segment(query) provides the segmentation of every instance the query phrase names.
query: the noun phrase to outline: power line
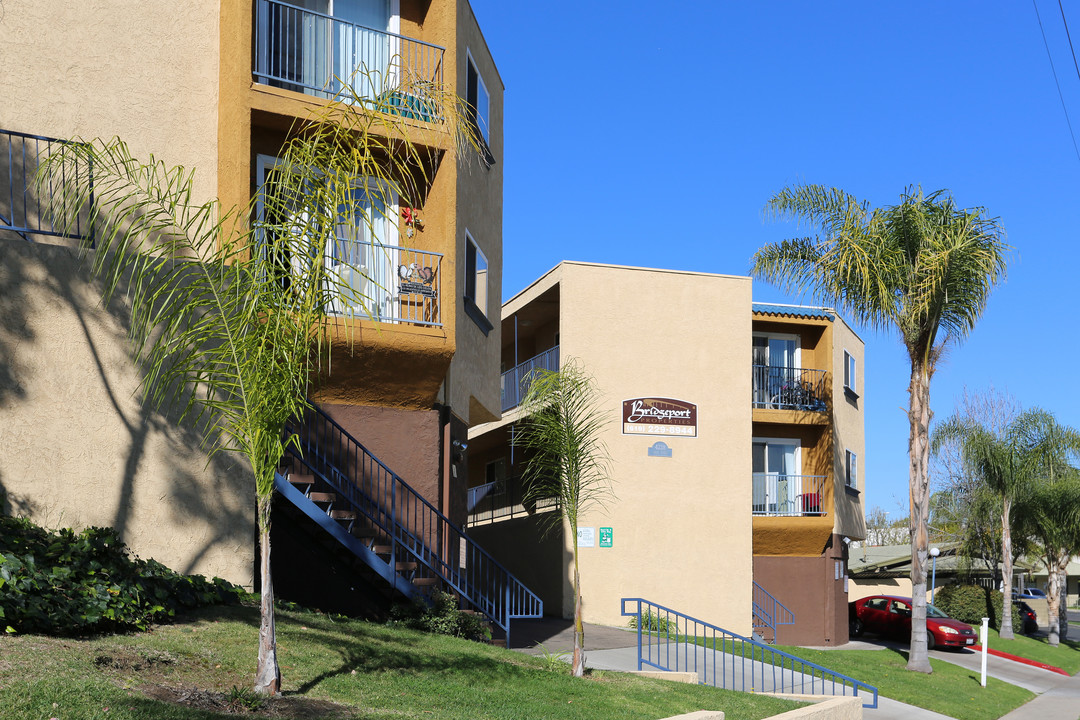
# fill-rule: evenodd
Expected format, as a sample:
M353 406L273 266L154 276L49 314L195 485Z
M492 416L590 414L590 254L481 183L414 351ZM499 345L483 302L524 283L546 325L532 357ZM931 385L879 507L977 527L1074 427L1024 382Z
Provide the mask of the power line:
M1065 103L1052 57L1049 48L1045 33L1037 5L1036 0L1032 0L1033 4L1044 43L1051 66L1052 72L1062 105L1071 137L1078 160L1080 160L1080 148L1078 148L1075 136Z
M1058 0L1059 8L1066 33L1071 52L1074 62L1074 68L1076 69L1078 78L1080 78L1080 64L1078 64L1075 50L1071 38L1071 36L1065 16L1061 0Z

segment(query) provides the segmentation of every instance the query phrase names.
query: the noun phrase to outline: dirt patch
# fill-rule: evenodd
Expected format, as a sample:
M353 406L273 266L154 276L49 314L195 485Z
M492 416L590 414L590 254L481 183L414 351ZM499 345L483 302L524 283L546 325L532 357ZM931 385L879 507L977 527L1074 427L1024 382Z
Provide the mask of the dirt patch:
M245 693L243 698L230 698L230 693L223 693L191 687L174 687L163 685L143 685L139 689L146 697L159 701L212 712L264 718L287 718L299 720L348 719L355 718L357 714L354 708L329 701L293 696L280 696L264 700L259 707L252 707L250 696Z

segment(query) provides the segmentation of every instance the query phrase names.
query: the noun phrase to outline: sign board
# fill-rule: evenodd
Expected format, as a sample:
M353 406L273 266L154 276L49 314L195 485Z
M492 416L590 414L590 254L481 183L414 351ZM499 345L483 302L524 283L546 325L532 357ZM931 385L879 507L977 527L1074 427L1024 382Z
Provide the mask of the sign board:
M623 434L632 435L654 435L693 437L697 437L697 406L690 402L668 398L634 398L623 401L622 414Z
M591 527L579 527L577 528L578 542L578 548L595 547L595 528Z
M649 447L647 453L649 457L665 457L669 458L672 457L672 450L667 444L661 441L658 441Z
M599 547L604 548L609 548L613 547L613 528L609 527L599 527Z

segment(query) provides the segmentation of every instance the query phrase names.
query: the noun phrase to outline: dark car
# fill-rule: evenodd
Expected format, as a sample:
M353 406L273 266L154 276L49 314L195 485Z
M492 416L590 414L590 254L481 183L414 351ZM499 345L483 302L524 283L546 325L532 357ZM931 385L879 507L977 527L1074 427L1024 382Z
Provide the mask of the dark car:
M1021 632L1026 635L1036 632L1039 628L1036 615L1032 608L1024 602L1015 601L1021 617L1022 623L1022 628Z
M849 618L850 634L856 638L867 632L902 640L909 640L911 631L911 599L905 597L878 595L864 598L849 603ZM952 619L932 605L927 604L928 647L932 649L936 647L959 648L975 644L976 636L974 629L968 624Z

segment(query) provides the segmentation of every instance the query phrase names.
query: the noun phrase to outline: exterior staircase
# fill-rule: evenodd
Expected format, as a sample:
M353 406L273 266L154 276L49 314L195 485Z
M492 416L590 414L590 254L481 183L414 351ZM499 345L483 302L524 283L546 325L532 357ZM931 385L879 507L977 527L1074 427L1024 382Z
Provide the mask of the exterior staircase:
M762 642L774 645L778 640L777 636L779 627L794 625L794 617L793 613L760 585L754 581L752 600L752 626L754 636Z
M322 411L315 407L303 418L288 424L286 431L291 441L276 480L278 494L314 522L325 534L377 576L395 593L409 599L424 599L436 587L457 596L463 610L481 613L509 642L510 622L517 618L540 618L543 614L542 601L445 516Z

